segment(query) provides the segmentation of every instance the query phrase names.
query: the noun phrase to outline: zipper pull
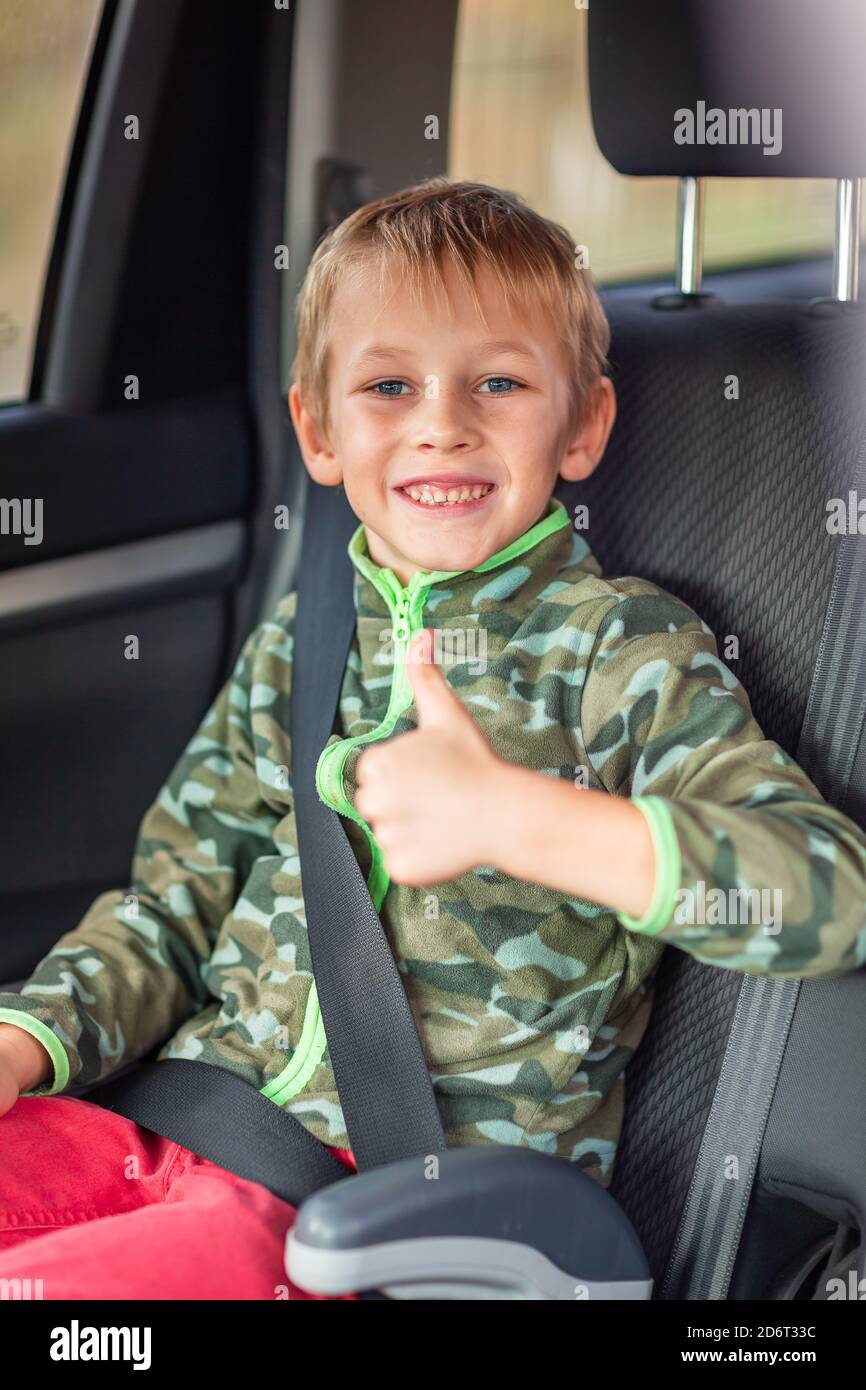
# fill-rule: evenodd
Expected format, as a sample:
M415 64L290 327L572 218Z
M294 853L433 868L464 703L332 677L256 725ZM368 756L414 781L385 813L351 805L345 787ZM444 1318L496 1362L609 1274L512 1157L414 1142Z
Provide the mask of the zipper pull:
M408 607L409 601L407 591L403 590L397 598L396 607L396 613L394 625L394 637L397 642L406 642L409 637L409 622Z

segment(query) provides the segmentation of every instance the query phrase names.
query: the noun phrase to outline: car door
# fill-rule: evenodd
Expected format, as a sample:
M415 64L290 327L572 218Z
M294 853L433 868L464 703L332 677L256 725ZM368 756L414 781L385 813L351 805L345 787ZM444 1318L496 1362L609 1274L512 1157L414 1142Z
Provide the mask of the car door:
M26 224L28 173L42 156L40 128L26 123L68 97L73 77L80 91L33 321L22 325L0 298L0 351L30 334L18 378L7 370L0 431L0 980L19 980L104 889L128 883L132 845L140 819L222 682L247 631L257 620L280 532L274 518L292 514L298 471L280 378L282 244L293 15L269 3L198 6L186 0L79 0L74 18L94 24L76 73L58 66L76 6L20 6L8 16L4 47L10 73L15 62L19 124L6 120L4 297L12 304L18 270L13 250L50 229Z

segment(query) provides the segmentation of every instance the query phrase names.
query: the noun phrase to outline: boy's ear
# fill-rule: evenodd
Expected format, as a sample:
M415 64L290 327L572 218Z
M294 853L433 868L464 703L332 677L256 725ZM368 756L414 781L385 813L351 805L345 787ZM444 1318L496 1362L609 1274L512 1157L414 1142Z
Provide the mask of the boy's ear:
M589 406L584 420L571 439L559 469L560 475L568 481L579 481L588 477L595 469L602 457L615 421L617 409L616 397L612 381L607 377L602 376L597 379L592 389Z
M288 402L293 424L304 463L313 480L324 486L336 486L342 482L342 471L335 454L330 448L327 440L314 419L304 406L297 385L293 383L289 389Z

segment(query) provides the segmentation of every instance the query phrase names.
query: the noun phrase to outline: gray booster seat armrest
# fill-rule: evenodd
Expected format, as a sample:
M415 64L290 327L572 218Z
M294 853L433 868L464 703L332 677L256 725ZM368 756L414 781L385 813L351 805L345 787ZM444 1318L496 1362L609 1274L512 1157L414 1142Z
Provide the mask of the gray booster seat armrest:
M412 1157L343 1179L306 1199L286 1240L286 1270L294 1283L308 1292L330 1295L376 1289L396 1299L649 1299L652 1287L651 1272L633 1227L612 1196L571 1162L526 1149L494 1146L450 1149L435 1155Z

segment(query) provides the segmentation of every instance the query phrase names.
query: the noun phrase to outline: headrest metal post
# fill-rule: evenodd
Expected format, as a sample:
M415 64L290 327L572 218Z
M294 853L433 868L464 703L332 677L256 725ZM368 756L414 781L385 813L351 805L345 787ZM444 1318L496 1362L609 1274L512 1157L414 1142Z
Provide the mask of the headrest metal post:
M693 176L680 178L678 208L678 235L676 273L677 288L680 293L686 295L697 294L700 290L702 270L703 240L703 214L704 208L703 179Z
M834 266L833 275L833 297L840 301L856 301L858 297L861 205L861 182L859 178L842 178L837 181Z

